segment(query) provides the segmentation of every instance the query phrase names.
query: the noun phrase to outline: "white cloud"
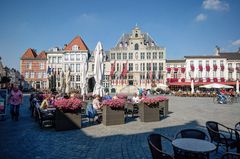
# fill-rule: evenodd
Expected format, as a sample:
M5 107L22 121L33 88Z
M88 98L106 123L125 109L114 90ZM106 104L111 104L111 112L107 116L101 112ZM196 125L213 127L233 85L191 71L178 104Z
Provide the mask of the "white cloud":
M234 41L233 40L232 45L236 46L240 46L240 39Z
M218 0L204 0L202 5L204 9L210 10L223 11L229 10L229 4L225 2Z
M207 15L206 15L202 13L201 13L197 15L195 19L197 22L205 21L207 19Z

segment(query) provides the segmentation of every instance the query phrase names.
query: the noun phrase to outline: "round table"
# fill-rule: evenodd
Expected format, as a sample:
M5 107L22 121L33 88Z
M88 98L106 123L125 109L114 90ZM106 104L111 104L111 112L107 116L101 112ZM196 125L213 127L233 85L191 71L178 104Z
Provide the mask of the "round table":
M208 141L204 140L189 138L179 138L174 140L173 139L172 144L173 146L179 149L186 151L198 153L207 153L215 150L216 148L216 146L212 143Z

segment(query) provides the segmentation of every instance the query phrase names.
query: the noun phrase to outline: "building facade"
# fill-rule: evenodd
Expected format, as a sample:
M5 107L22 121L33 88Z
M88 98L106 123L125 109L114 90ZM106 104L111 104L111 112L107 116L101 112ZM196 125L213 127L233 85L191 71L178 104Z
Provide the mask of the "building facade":
M166 78L167 84L174 82L185 82L186 78L186 64L185 66L186 60L166 60Z
M24 80L26 83L24 86L24 87L31 88L31 87L37 89L47 89L47 68L46 64L47 60L47 56L45 52L44 51L38 54L36 52L34 49L29 48L22 56L20 62L20 72L22 76L23 74Z
M166 62L166 49L158 46L154 40L152 39L148 33L142 33L140 29L136 26L131 33L122 35L114 48L110 49L109 56L109 64L107 65L111 67L109 74L109 80L111 81L110 86L119 90L123 87L127 85L134 85L138 87L145 88L151 88L151 84L165 83L165 70L164 70Z

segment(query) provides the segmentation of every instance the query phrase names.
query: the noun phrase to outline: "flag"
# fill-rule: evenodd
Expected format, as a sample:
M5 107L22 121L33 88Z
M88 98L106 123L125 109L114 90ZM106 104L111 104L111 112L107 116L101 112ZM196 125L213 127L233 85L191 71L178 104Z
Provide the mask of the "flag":
M114 61L113 65L112 65L110 73L110 77L112 77L115 71L115 67L116 61Z
M128 61L127 60L122 70L122 74L121 72L122 77L125 77L126 76L128 71L127 68Z

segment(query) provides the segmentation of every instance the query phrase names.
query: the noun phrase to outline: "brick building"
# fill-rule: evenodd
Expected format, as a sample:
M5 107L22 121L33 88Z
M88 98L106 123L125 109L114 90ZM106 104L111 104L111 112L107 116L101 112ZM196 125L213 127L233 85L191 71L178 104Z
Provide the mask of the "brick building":
M24 87L39 89L46 89L47 87L47 66L46 68L47 57L46 53L44 51L38 54L36 52L34 49L29 48L22 56L20 62L20 72L23 77L25 82Z

